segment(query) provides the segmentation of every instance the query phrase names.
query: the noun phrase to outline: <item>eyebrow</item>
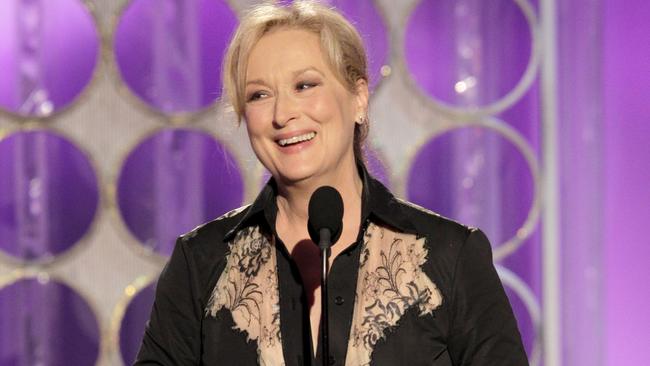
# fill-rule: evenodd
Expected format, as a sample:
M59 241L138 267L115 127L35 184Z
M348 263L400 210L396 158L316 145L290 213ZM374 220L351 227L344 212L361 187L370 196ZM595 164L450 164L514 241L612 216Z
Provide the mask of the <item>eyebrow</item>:
M315 67L310 67L312 66L297 70L292 72L292 75L294 78L308 71L313 71L318 73L323 76L325 75L320 71L320 70ZM251 84L266 85L264 86L269 85L262 79L254 79L246 82L247 86Z
M293 72L292 75L295 77L304 73L308 71L314 71L322 75L324 75L320 70L315 67L307 67Z

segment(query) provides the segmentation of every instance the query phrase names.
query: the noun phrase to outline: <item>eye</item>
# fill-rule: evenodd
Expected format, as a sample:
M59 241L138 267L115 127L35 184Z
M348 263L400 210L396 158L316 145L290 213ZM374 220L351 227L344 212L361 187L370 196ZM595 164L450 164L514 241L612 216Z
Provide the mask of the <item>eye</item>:
M260 91L255 91L257 92L250 93L246 99L250 102L254 101L259 100L267 96L268 95L264 92Z
M310 89L318 85L318 83L312 82L298 82L296 86L296 90L300 91Z

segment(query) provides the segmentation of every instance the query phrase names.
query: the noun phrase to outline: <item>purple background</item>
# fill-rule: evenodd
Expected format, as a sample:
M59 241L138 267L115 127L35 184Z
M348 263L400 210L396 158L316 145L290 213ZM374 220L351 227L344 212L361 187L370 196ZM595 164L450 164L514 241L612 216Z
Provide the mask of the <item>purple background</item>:
M531 57L531 34L523 12L513 1L500 0L493 2L444 0L440 1L426 0L419 3L412 12L406 28L404 53L407 68L416 85L428 98L456 108L474 108L496 103L513 89L521 79ZM484 126L470 127L461 125L436 136L418 149L407 173L406 198L443 215L484 230L495 248L513 237L524 223L533 201L533 179L522 153L511 142L495 131ZM532 83L528 90L511 105L497 115L496 124L514 128L534 152L537 152L540 131L538 83ZM513 253L498 262L508 268L527 285L537 302L541 301L540 233L534 229ZM536 333L527 310L521 301L507 289L530 357ZM464 81L467 89L457 88Z
M90 306L69 286L52 280L28 278L20 280L0 290L0 365L4 366L47 365L52 366L91 365L98 359L100 339L99 327Z
M120 325L119 342L120 353L125 365L132 365L139 350L143 332L144 332L143 325L148 319L153 305L155 292L155 284L152 284L140 290L131 300L128 304Z
M95 216L99 198L97 179L93 168L85 155L68 140L48 130L35 130L24 132L18 132L8 136L0 141L0 250L22 260L49 260L75 245L88 230Z
M0 6L0 107L24 115L42 115L38 101L35 106L28 102L30 95L39 90L44 91L46 96L40 102L52 103L52 111L58 110L66 106L74 100L90 80L99 54L99 37L92 17L79 0L64 0L34 1L31 5L19 6L28 2L13 0L2 0ZM21 37L17 36L17 29L22 29Z
M604 77L603 84L605 116L604 135L605 161L604 159L606 193L604 197L605 231L605 311L606 356L608 365L650 365L650 337L648 329L650 322L650 242L643 230L650 224L650 44L650 2L639 0L622 1L606 0L603 7L604 23Z
M420 149L409 173L407 199L424 207L435 208L436 212L448 217L452 217L468 225L481 228L490 239L495 247L516 235L516 231L522 226L533 202L533 178L523 156L509 140L492 130L474 127L461 127L436 136ZM512 195L514 191L518 192L516 196ZM486 212L494 213L489 216Z
M388 60L389 45L388 35L384 21L379 11L372 0L328 0L323 1L339 9L355 26L361 35L363 39L367 54L371 88L375 88L380 82L382 77L380 71L382 66L386 65Z
M417 85L429 95L442 102L455 106L482 106L495 102L509 92L519 81L524 73L531 55L531 35L524 15L513 0L472 1L442 0L422 0L411 14L406 32L406 59L409 70ZM469 76L476 82L474 86L461 93L455 92L455 84Z
M120 212L126 225L142 245L164 255L171 255L176 239L182 233L186 233L201 223L211 220L234 208L241 206L244 188L240 173L233 157L223 146L207 133L189 129L164 129L151 136L141 143L129 154L122 169L118 180L117 199Z
M217 0L177 1L165 0L135 0L127 7L120 20L115 37L115 48L116 58L122 78L134 93L151 106L167 113L194 112L201 109L214 102L221 94L221 77L219 72L226 46L237 23L236 17L225 1Z

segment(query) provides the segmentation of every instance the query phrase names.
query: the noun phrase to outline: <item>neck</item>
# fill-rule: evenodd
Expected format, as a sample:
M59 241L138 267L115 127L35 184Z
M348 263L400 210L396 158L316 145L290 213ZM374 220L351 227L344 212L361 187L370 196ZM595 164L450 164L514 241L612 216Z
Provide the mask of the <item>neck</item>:
M349 221L345 218L352 217L360 217L361 209L361 198L363 185L354 163L350 169L346 169L338 174L332 176L320 178L314 178L288 185L282 184L278 184L278 195L277 199L278 213L278 217L282 217L291 227L306 227L308 219L308 206L312 193L318 188L324 185L328 185L333 187L339 191L344 203L344 222Z

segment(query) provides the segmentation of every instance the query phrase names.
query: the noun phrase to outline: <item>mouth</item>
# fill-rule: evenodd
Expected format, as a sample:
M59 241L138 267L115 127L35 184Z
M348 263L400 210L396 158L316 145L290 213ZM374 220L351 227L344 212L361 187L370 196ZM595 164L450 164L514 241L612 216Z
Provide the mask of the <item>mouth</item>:
M282 147L285 147L298 144L312 140L316 135L316 132L311 131L313 132L310 132L295 136L288 138L276 140L276 143Z

